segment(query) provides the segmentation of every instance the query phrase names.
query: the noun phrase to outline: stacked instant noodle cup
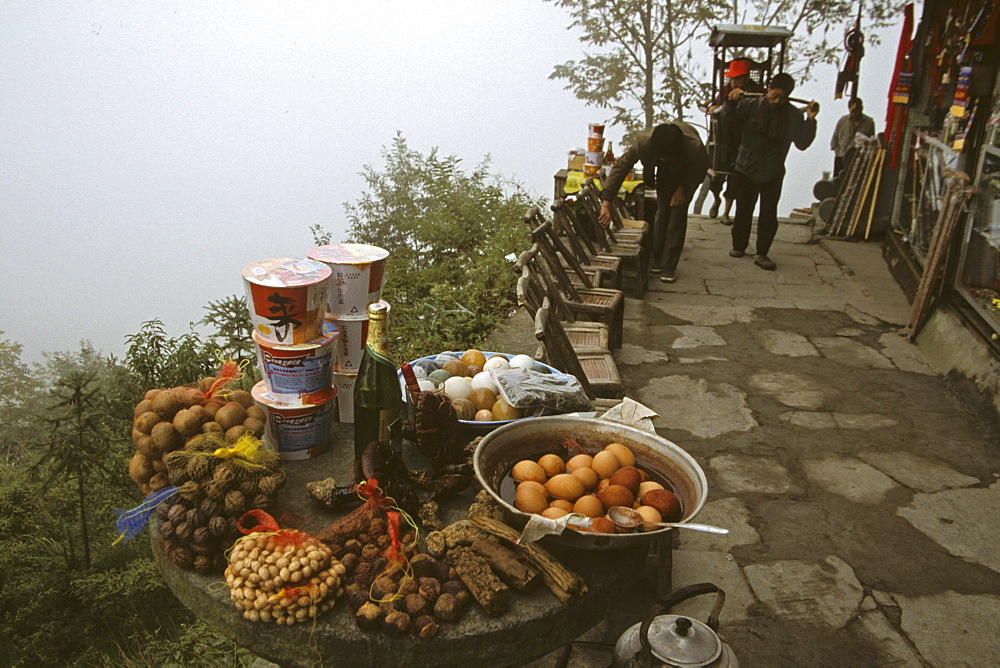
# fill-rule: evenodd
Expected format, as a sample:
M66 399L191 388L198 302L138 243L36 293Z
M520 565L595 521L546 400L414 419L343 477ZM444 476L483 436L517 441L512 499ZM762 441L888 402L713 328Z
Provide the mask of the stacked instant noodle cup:
M589 126L589 133L587 141L587 151L584 162L584 175L587 177L595 176L603 163L604 155L603 149L604 145L604 133L605 125L591 123Z
M329 268L331 273L326 310L326 320L336 326L340 334L332 377L337 391L337 406L335 417L337 421L352 423L354 413L353 404L354 386L365 348L369 323L367 309L369 304L380 301L385 275L385 262L389 252L376 246L357 244L330 244L315 247L308 251L307 257Z
M252 388L253 399L269 415L264 439L286 459L308 459L319 455L326 449L335 410L337 389L332 380L340 331L335 324L326 319L326 308L333 271L323 263L308 259L275 258L249 264L242 270L253 331L252 335L263 380Z

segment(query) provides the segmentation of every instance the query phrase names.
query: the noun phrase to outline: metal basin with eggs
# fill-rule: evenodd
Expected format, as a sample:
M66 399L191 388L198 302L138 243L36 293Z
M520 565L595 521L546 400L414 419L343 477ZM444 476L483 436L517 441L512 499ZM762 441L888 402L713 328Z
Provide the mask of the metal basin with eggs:
M529 414L515 420L485 421L459 420L460 425L467 430L478 435L490 432L504 425L527 418L545 414L545 409L540 409L535 413ZM563 373L549 365L535 360L535 366L544 368L550 373ZM501 355L511 360L515 355L488 351L480 351L488 358L495 355ZM432 361L439 355L435 354L415 359L410 362L411 366L422 360L428 360ZM405 390L405 384L400 371L399 378L403 389L404 402L408 396ZM461 356L466 351L454 351L455 355Z
M565 451L561 444L564 439L573 438L590 454L598 452L611 442L619 442L628 447L636 457L636 466L648 472L652 478L668 484L680 500L682 508L681 522L689 522L698 514L707 499L707 480L703 470L691 455L672 442L653 433L620 423L575 416L545 416L527 420L514 421L489 433L480 441L473 455L474 472L480 483L509 513L512 525L521 530L531 515L518 510L501 495L501 487L515 463L524 459L536 459L542 455L553 452L563 455ZM674 529L661 528L652 531L622 534L602 534L566 529L560 536L544 536L543 542L554 542L577 548L594 550L625 549L654 539Z

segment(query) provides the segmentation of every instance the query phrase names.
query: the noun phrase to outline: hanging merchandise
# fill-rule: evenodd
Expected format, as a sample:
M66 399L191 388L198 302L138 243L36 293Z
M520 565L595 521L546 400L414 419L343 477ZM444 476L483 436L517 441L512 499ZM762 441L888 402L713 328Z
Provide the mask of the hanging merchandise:
M903 11L904 19L897 52L894 73L892 79L893 85L889 92L889 103L887 107L885 136L886 140L886 149L890 157L888 166L894 170L898 165L900 150L903 140L907 107L909 102L912 78L912 62L910 56L912 40L914 5L910 3L905 6Z
M972 67L967 65L960 67L954 96L950 112L953 117L962 118L966 115L967 108L969 104L969 88L972 72Z
M843 66L837 77L835 95L835 99L842 99L846 88L848 84L853 84L851 96L856 96L860 63L865 53L864 44L864 37L860 25L860 5L859 13L853 28L846 33L844 40L844 45L847 52Z

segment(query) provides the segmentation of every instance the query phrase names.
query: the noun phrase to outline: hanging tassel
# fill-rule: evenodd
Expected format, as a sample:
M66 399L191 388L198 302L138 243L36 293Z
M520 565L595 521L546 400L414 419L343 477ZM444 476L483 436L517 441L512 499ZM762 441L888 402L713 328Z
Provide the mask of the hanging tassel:
M114 508L113 511L117 517L115 528L120 533L112 545L116 545L123 540L128 544L146 528L149 518L160 503L180 490L175 486L169 486L149 494L141 505L128 510Z

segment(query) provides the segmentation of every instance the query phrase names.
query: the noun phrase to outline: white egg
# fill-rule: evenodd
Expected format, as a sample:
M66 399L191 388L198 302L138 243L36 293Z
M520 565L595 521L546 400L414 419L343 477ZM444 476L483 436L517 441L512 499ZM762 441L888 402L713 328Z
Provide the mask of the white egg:
M510 363L506 358L497 356L487 360L484 366L484 371L488 371L493 369L500 370L506 370L510 368Z
M519 354L512 357L509 362L510 366L513 368L533 369L535 365L535 361L531 356L523 354Z
M490 374L488 371L482 371L471 378L471 385L472 389L487 388L496 395L499 391Z
M420 378L422 379L418 379L418 386L421 391L431 391L435 390L439 388L440 384L434 380L425 378Z
M451 400L459 399L463 399L468 397L472 390L470 382L464 377L451 377L446 380L444 384L444 392Z
M419 380L419 379L427 377L427 372L425 367L421 366L413 366L411 367L415 377Z

